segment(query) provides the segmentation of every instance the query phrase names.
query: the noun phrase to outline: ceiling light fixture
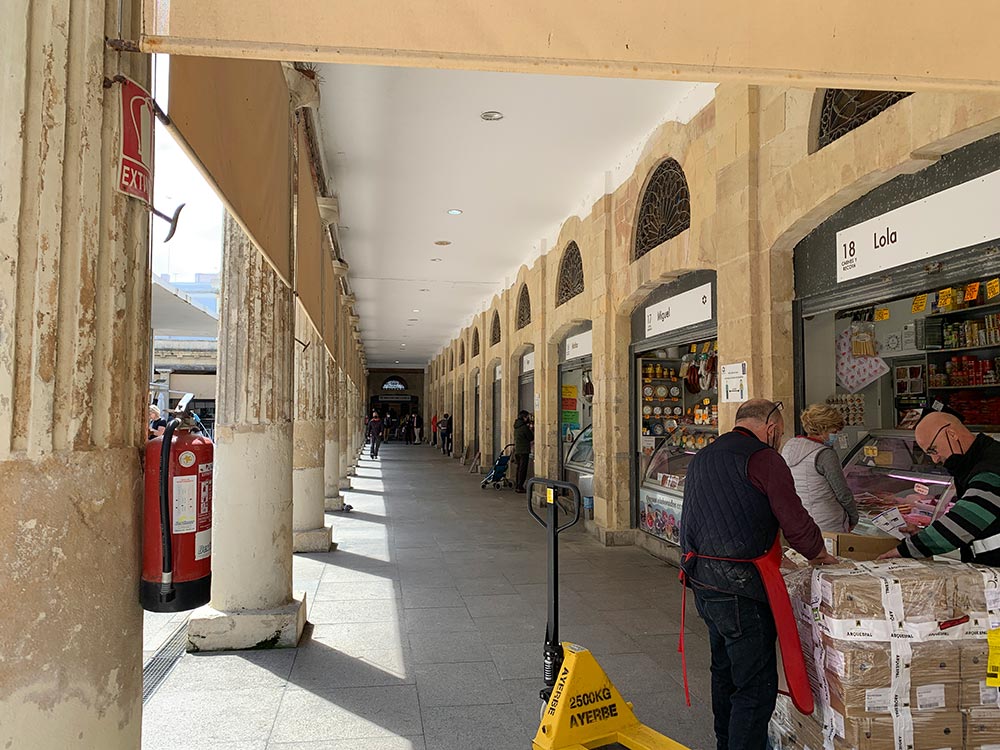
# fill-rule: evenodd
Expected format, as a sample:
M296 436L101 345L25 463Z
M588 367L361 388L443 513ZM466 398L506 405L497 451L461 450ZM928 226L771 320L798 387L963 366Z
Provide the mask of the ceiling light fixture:
M394 360L396 361L393 363L398 364L401 362L399 360Z
M420 313L420 309L413 309L412 312L415 313ZM423 291L428 291L426 290L420 290Z
M462 214L464 212L460 209L454 208L447 210L448 215L457 216Z
M434 242L435 245L445 247L443 246L448 246L452 244L452 242L448 240L439 240Z
M430 258L431 262L440 262L443 260L440 258Z
M481 113L480 118L485 121L492 122L498 121L503 119L504 117L503 113L498 111L493 110L489 110Z
M430 289L428 288L422 288L418 291L423 292L430 292Z

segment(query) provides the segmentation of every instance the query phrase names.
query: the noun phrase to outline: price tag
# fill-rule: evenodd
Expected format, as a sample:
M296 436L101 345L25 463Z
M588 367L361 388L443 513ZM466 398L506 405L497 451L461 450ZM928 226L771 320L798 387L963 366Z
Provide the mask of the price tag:
M937 303L939 308L948 308L952 306L953 302L953 289L947 288L939 291L937 295Z
M988 299L992 299L1000 295L1000 278L995 278L987 282L986 290Z
M881 322L886 321L890 319L890 313L889 308L885 307L881 308L876 308L874 312L874 322Z
M702 352L704 353L708 353L711 349L712 342L707 342L703 345Z
M863 452L866 457L877 457L879 453L878 446L864 446Z
M918 483L914 485L914 492L920 495L925 496L929 495L929 487L923 484Z
M911 307L911 313L916 314L924 312L927 308L928 294L924 293L916 296L913 301Z
M972 282L966 286L965 292L964 301L969 302L978 299L981 284L978 282Z

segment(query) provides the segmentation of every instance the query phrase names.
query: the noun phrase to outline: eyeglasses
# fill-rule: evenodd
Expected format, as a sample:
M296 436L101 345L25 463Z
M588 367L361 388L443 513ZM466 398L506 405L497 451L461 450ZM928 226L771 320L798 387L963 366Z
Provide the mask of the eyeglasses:
M945 424L936 432L932 439L928 444L927 448L924 450L925 454L933 457L939 455L938 451L934 446L934 444L940 435L949 425Z
M781 401L775 401L773 408L769 411L764 423L766 424L770 423L771 416L776 412L780 414L783 410L783 405Z

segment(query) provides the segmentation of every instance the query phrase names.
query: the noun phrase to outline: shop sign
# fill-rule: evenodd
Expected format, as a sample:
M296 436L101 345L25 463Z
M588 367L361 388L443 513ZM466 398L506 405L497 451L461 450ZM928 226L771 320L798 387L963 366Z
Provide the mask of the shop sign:
M712 283L707 283L696 288L669 298L646 308L645 313L645 337L649 338L669 331L676 330L712 319Z
M721 375L720 392L720 401L726 403L741 403L748 398L748 383L747 362L732 364L723 364L720 369Z
M151 174L153 154L153 112L151 95L135 82L123 77L120 87L120 112L121 120L119 150L118 190L149 204L151 200L152 179Z
M413 398L413 395L395 394L387 394L385 395L379 395L378 400L383 403L392 402L411 402Z
M996 278L987 282L987 298L992 299L1000 295L1000 278Z
M639 524L641 529L675 545L680 543L680 530L682 497L646 490L641 490L639 500Z
M578 396L578 387L574 385L563 385L561 388L561 397L564 399L576 399Z
M1000 191L1000 170L942 191L841 231L836 234L837 279L839 283L1000 238L1000 213L995 209L996 196Z
M589 330L575 336L570 337L566 339L566 360L591 355L593 348L593 331Z
M535 354L533 350L523 355L521 362L521 370L522 374L534 372L535 366Z

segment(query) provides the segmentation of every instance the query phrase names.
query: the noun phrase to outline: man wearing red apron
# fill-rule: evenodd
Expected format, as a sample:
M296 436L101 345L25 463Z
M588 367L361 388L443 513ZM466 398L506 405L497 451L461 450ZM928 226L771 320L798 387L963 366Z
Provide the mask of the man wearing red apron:
M690 463L685 481L681 535L683 579L694 593L698 611L708 628L712 655L712 701L718 750L766 750L767 726L774 709L778 688L776 639L780 639L790 690L798 708L810 713L813 707L794 618L780 572L779 532L783 533L789 544L813 563L829 565L838 561L827 553L820 529L809 516L796 493L791 472L777 451L784 429L781 403L756 398L743 404L737 412L736 427L697 454Z

